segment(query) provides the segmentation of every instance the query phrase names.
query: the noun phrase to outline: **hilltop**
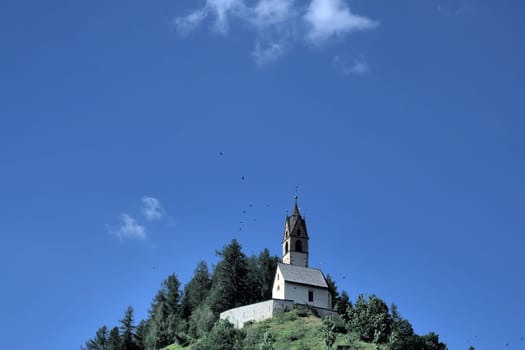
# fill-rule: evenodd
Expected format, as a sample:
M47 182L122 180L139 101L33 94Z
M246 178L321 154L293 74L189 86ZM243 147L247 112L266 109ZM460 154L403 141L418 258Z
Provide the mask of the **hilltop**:
M247 324L240 332L244 338L243 345L243 350L275 349L273 350L309 350L322 349L326 348L324 332L326 328L323 324L322 319L313 314L310 310L304 309L295 309L290 311L280 313L273 318L260 322ZM378 349L375 344L364 342L359 340L359 336L355 333L346 332L344 329L340 328L334 331L335 339L332 347L336 349L338 345L348 346L348 349L357 350L374 350ZM192 350L192 346L183 347L177 344L173 344L161 350ZM269 338L274 340L271 346L264 340Z

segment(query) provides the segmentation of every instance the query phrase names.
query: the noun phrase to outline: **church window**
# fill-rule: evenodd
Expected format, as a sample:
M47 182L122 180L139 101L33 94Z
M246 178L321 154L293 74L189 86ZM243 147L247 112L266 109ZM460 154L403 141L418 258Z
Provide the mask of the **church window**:
M300 236L301 236L301 231L299 228L297 231L297 235Z
M295 249L297 252L301 252L303 251L302 247L302 243L301 240L297 240L295 245Z
M308 291L308 300L309 302L313 302L314 300L314 292L312 291Z
M285 245L285 253L288 253L288 242L286 242Z

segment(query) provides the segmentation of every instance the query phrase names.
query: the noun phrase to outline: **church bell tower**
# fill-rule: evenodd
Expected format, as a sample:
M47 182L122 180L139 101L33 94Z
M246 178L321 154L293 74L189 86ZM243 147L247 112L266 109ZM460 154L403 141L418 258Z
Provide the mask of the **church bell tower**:
M286 216L284 232L284 236L282 244L283 252L283 263L286 264L308 267L308 257L309 253L308 244L308 237L305 220L300 214L297 202L298 197L295 195L295 203L292 215Z

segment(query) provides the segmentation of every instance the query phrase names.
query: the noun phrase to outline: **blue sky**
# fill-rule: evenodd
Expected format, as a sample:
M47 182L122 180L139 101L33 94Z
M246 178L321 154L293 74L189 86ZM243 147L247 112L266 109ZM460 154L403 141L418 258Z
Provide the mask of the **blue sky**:
M137 318L144 317L161 281L174 271L185 284L199 261L216 262L215 251L236 237L249 255L267 247L278 255L286 210L292 210L296 185L310 233L311 264L332 275L354 300L359 293L375 293L388 302L395 302L420 334L435 330L451 349L525 349L525 335L524 215L525 179L524 150L525 60L523 2L468 0L296 0L121 1L3 0L0 5L0 256L2 287L0 291L0 326L4 349L76 349L102 325L115 326L129 304L135 308Z

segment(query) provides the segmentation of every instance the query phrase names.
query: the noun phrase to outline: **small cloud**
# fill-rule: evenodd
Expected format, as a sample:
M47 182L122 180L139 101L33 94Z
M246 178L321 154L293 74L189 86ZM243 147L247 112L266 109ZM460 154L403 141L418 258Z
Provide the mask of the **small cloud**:
M163 209L158 199L153 197L143 197L141 200L143 204L142 212L148 221L151 221L160 219L163 215Z
M179 17L174 20L173 23L178 32L182 35L186 35L195 30L206 17L208 14L207 8L203 8L193 12L188 15L184 17Z
M260 0L253 9L253 18L251 18L252 23L257 27L262 28L281 24L289 20L293 17L294 12L293 6L294 0Z
M284 43L272 42L263 45L260 41L256 42L254 51L252 53L256 63L258 66L262 66L266 64L274 61L280 57L284 53L285 49Z
M333 59L333 65L335 69L341 72L346 75L352 74L361 75L368 73L370 69L368 64L363 57L350 59L339 56L335 56Z
M143 240L147 238L146 232L146 228L143 226L138 224L134 218L127 214L121 214L120 216L121 224L119 228L115 230L108 229L109 233L110 234L115 236L122 240L127 239L134 239Z
M330 38L357 31L372 29L378 26L379 22L375 21L363 16L353 14L347 4L342 0L312 0L308 9L304 16L305 21L309 27L307 38L311 43L320 44Z
M214 28L218 33L225 34L229 31L229 18L233 16L240 16L245 10L244 0L207 0L204 7L200 8L186 16L178 17L174 20L174 25L180 33L186 34L196 28L207 16L211 15L215 17Z

